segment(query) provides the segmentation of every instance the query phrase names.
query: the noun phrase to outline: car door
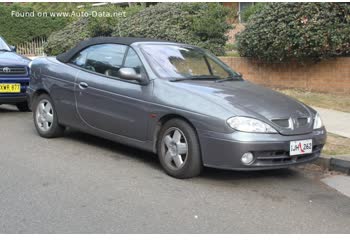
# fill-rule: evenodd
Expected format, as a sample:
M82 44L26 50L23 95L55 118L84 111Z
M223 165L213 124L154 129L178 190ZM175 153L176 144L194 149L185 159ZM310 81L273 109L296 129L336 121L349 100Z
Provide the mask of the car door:
M148 121L148 111L147 102L151 95L151 84L144 86L135 81L125 80L118 77L118 70L122 67L132 67L136 70L145 74L143 66L135 51L127 46L115 44L100 44L88 48L82 51L72 63L78 66L83 70L78 73L75 82L75 94L77 111L82 121L90 128L96 131L111 133L139 140L146 140Z

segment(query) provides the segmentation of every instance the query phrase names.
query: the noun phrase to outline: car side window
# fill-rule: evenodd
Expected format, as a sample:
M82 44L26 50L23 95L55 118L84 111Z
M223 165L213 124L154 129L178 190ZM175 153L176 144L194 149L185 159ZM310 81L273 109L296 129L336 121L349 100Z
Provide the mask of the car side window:
M124 65L123 67L128 68L132 68L137 72L135 73L141 74L145 74L145 69L144 71L143 65L136 52L131 48L129 48L128 52L125 59Z
M89 49L90 48L86 49L80 52L74 57L73 58L70 62L73 64L84 68L86 61L86 57L89 50Z
M72 64L76 65L85 69L91 71L108 76L118 77L118 72L122 65L127 46L123 45L113 44L101 44L97 45L91 46L83 50L74 57L71 61Z

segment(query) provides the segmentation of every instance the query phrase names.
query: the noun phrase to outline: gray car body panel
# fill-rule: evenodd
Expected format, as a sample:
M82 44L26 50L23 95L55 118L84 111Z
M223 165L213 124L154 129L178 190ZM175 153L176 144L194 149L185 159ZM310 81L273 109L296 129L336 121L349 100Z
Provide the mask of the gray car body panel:
M313 120L316 113L313 109L295 100L284 95L263 87L255 85L247 81L227 81L223 82L205 81L192 81L171 82L157 77L140 49L140 45L149 43L141 42L130 45L138 54L146 70L150 82L145 86L131 81L119 80L84 70L70 64L63 63L52 57L33 60L31 81L28 90L29 99L32 102L38 92L47 92L54 101L59 121L62 124L88 133L149 151L156 152L157 135L162 119L171 116L181 117L187 121L196 129L201 147L202 161L205 166L229 169L264 169L286 167L298 163L293 162L262 166L245 166L240 163L240 158L245 151L288 151L290 141L294 140L313 139L313 143L323 147L327 135L325 129L313 130ZM226 122L232 116L243 116L255 118L270 124L280 133L268 134L246 133L233 130ZM313 119L304 126L293 130L280 127L270 120L291 117L306 117ZM304 163L313 160L319 155L318 151ZM80 86L81 82L88 84L87 90ZM176 44L174 43L151 43L155 44Z

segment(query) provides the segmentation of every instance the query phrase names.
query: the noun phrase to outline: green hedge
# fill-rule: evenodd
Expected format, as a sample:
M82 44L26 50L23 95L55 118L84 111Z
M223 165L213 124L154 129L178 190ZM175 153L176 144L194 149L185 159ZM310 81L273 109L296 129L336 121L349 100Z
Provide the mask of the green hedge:
M100 11L113 8L113 11L126 11L126 18L89 18L85 21L80 20L65 27L64 29L54 33L50 37L44 52L50 55L56 55L69 49L74 46L77 42L90 37L101 36L120 36L139 37L154 38L182 42L200 46L210 50L218 55L224 55L224 47L227 40L225 33L231 27L226 21L226 16L230 11L219 3L161 3L145 8L139 6L135 6L122 9L108 5L99 9L93 9Z
M247 22L250 18L252 16L256 14L261 11L261 10L266 3L260 2L259 2L250 6L246 9L244 11L241 15L241 19L243 22Z
M53 32L63 28L67 23L69 19L61 18L42 18L34 16L35 17L15 17L11 15L12 11L19 12L32 12L36 10L29 5L12 4L10 5L0 4L0 35L10 44L14 45L34 39L40 37L47 37Z
M87 39L91 37L91 32L89 29L89 23L87 18L82 18L68 25L61 30L55 32L50 35L44 48L45 53L49 55L57 55L71 48L78 42Z
M123 18L132 18L133 15L143 9L143 7L139 5L135 5L126 8L122 8L116 5L105 5L107 6L95 7L83 10L86 11L93 11L101 13L103 12L112 14L117 12L121 13L125 12L125 16L117 17L88 17L79 19L71 23L62 29L51 34L48 39L47 43L44 47L45 53L49 55L57 55L70 49L75 46L78 42L92 37L101 36L111 36L113 30Z
M207 49L218 55L222 55L225 53L224 48L227 38L225 34L227 30L231 27L226 20L229 10L219 3L160 3L149 7L137 13L131 18L123 19L111 35L118 36L143 37L161 39L186 43L196 45Z
M237 36L238 41L237 44L240 55L246 57L251 57L271 62L276 61L282 61L312 59L317 60L333 56L342 56L350 54L350 5L343 3L270 3L264 5L255 15L251 16L244 31Z

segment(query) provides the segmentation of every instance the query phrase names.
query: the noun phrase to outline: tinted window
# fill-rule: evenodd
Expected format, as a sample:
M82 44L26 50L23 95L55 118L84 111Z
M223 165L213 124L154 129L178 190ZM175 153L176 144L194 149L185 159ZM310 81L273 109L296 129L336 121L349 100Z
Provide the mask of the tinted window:
M95 45L88 48L82 51L75 56L71 61L73 64L91 71L109 76L118 77L118 72L122 65L127 46L123 45L111 44L101 44L99 45Z

